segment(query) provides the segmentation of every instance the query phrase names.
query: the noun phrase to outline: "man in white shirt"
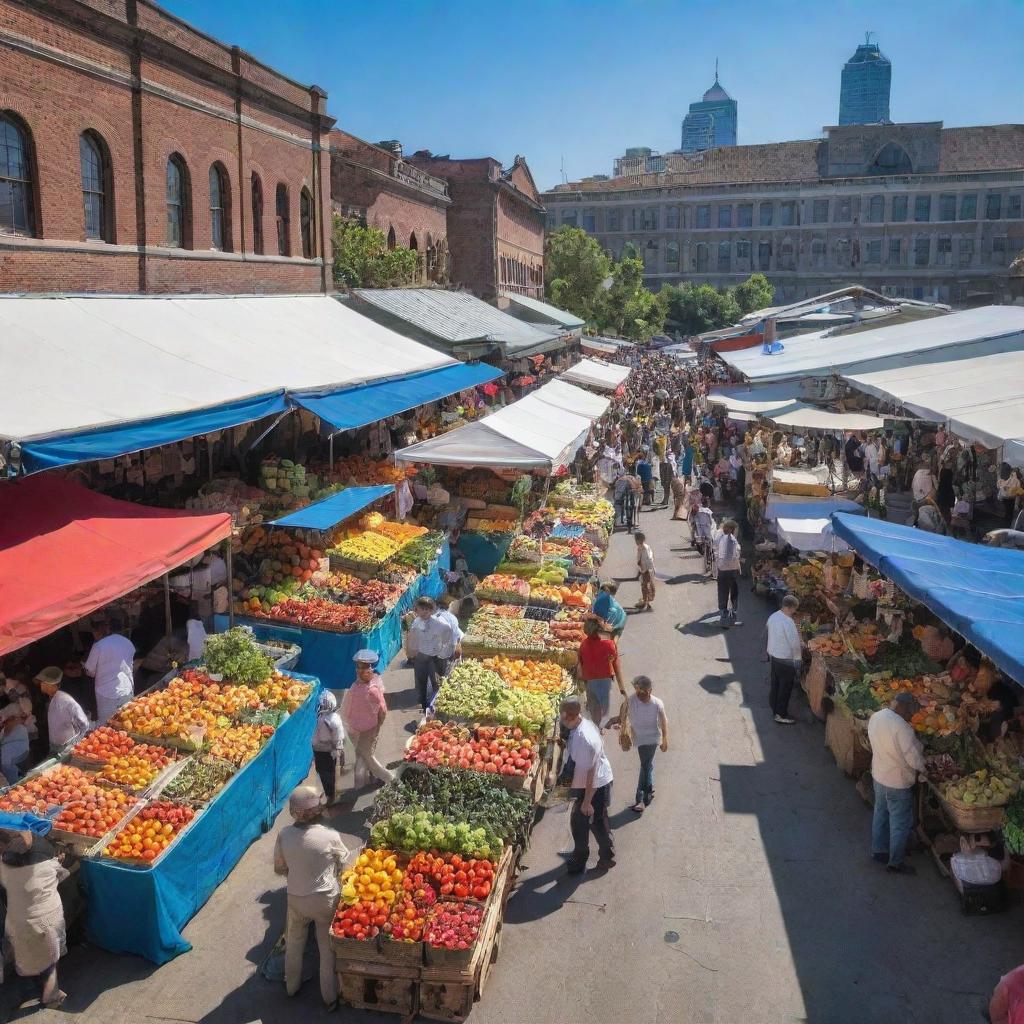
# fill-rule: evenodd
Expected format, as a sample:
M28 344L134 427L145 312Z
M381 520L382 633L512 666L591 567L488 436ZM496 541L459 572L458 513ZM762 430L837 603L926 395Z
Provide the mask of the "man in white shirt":
M461 644L464 634L460 626L458 618L451 610L449 605L442 604L436 612L435 616L450 627L452 631L451 643L445 647L442 657L445 663L441 675L447 677L456 659L461 656Z
M911 483L912 498L915 504L920 505L934 491L936 483L929 466L924 462L916 471Z
M109 620L101 617L93 626L96 639L83 667L86 673L94 679L98 723L103 724L124 704L134 696L134 681L133 674L136 649L129 639L113 631Z
M85 735L89 727L87 716L79 704L72 696L61 689L63 673L58 666L49 666L38 673L34 678L41 690L49 699L47 715L49 749L52 753L56 753L73 741Z
M717 582L720 625L724 628L740 624L737 618L738 610L738 581L741 569L741 546L735 535L737 526L736 522L730 519L723 522L721 530L716 536L714 541L718 572Z
M880 465L880 449L876 439L872 437L863 445L863 456L867 473L872 477L878 478Z
M636 611L650 610L655 592L654 575L655 571L652 548L646 542L645 534L638 531L633 535L637 546L637 557L638 575L641 585L641 600L636 606Z
M915 869L904 862L906 843L913 825L914 813L914 788L918 775L925 772L923 748L910 721L920 705L911 693L900 692L887 707L876 712L869 718L867 733L872 752L871 770L875 795L872 825L872 856L877 862L886 864L889 873L916 874Z
M776 724L794 724L794 720L788 715L788 703L802 660L800 636L793 617L800 604L795 595L789 594L782 599L780 610L772 614L767 621L767 654L771 668L770 705Z
M447 662L454 654L458 642L450 624L437 616L437 605L430 597L420 597L415 603L415 617L410 627L409 646L412 653L415 684L422 709L426 711L433 693L438 688L438 679L444 675Z
M589 836L592 831L597 842L599 855L598 869L607 870L615 866L613 841L608 813L613 779L612 769L605 752L599 729L595 723L583 718L581 698L575 696L562 700L560 708L561 723L569 731L565 756L573 765L571 787L576 797L571 813L570 826L574 842L574 850L569 860L568 869L569 874L580 874L585 871L590 852Z

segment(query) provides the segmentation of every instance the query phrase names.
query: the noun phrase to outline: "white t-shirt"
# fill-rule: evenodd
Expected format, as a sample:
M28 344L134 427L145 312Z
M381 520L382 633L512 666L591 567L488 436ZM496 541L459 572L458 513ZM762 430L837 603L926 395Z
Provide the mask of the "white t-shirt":
M96 697L118 698L131 697L134 693L133 662L136 652L134 645L125 637L119 634L110 634L94 644L84 665L86 673L94 678Z
M611 765L605 753L600 733L596 725L588 719L581 719L578 725L570 731L566 753L573 761L574 769L572 789L584 789L587 782L587 775L593 767L594 771L593 786L595 790L613 781Z
M783 660L794 661L800 661L802 657L799 631L792 617L779 610L772 614L767 621L767 652L770 657Z
M734 535L720 531L715 540L715 549L719 570L740 570L741 566L740 560L741 548L740 544Z
M917 471L914 476L911 485L913 499L918 502L922 501L931 493L935 486L935 482L930 470L923 468Z
M654 565L652 549L649 544L645 542L638 549L638 566L642 572L654 573Z
M872 752L871 774L874 780L884 786L900 789L905 789L914 785L917 773L923 773L925 769L922 746L910 724L890 708L883 708L872 715L868 723L868 738Z
M659 716L664 710L663 702L658 698L652 695L648 701L644 702L634 693L627 698L627 706L628 718L633 734L634 741L637 746L661 743L661 731L659 721Z
M81 706L66 692L59 690L50 699L47 715L49 742L52 747L62 747L76 737L84 735L88 728L88 720Z
M878 475L880 454L878 446L874 442L870 442L864 446L864 458L867 465L867 469L874 475Z

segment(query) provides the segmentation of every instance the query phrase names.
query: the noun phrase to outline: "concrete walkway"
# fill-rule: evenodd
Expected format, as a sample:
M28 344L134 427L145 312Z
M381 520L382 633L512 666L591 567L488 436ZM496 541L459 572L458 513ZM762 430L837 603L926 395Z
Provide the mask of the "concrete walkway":
M566 808L551 808L539 822L519 885L510 900L501 953L472 1024L789 1024L973 1024L998 975L1024 959L1019 909L994 918L963 918L952 887L919 855L917 878L887 876L868 856L869 810L836 767L800 694L792 703L798 725L777 727L766 708L767 685L761 636L768 608L741 584L741 626L724 633L717 625L714 583L702 582L684 523L670 522L668 509L654 509L640 518L654 548L660 582L653 612L631 617L621 644L626 673L650 675L669 712L670 751L656 756L657 797L642 818L631 811L638 759L607 737L615 777L612 808L618 864L612 871L568 878L559 853L570 844ZM195 949L162 968L79 946L61 964L63 987L70 993L64 1014L32 1013L42 1024L79 1017L92 1023L183 1021L211 1024L335 1020L376 1024L397 1018L346 1010L327 1016L312 982L292 1001L256 972L283 927L284 901L280 880L271 873L273 833L257 842L185 932ZM382 753L397 759L414 717L411 671L395 667L386 676L392 709ZM634 542L617 534L602 574L630 578L635 570ZM365 793L335 821L354 848L364 839L363 816L372 795ZM638 599L638 584L624 581L619 594L626 606Z

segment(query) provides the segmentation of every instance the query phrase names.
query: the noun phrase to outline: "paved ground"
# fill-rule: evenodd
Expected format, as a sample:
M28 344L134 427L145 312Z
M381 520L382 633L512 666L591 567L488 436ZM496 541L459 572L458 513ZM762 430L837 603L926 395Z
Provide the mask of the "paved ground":
M743 626L724 634L715 624L713 583L701 583L684 524L670 522L665 509L642 515L662 578L653 612L632 617L621 644L627 674L647 673L667 705L672 749L657 758L657 799L642 819L630 812L637 758L609 744L616 777L613 800L618 866L609 873L567 879L559 853L569 841L565 809L549 809L537 827L525 870L509 903L501 956L472 1024L656 1024L787 1024L975 1024L979 1007L1000 973L1023 960L1019 909L995 918L962 918L951 886L919 855L917 878L888 877L866 855L870 812L835 766L802 699L794 702L800 725L775 726L766 708L766 680L759 642L767 609L744 588ZM62 963L63 983L70 995L65 1014L33 1013L41 1024L77 1016L90 1023L185 1021L207 1024L339 1020L375 1024L396 1019L344 1010L329 1019L310 983L293 1002L256 972L282 928L284 900L271 866L272 834L258 841L185 932L195 949L160 969L134 959L76 947ZM395 668L386 677L393 709L383 753L397 757L412 719L412 672ZM633 575L633 541L617 535L604 571L612 576ZM364 793L351 811L337 815L337 825L355 847L363 836ZM626 582L619 593L625 604L637 600L638 584Z

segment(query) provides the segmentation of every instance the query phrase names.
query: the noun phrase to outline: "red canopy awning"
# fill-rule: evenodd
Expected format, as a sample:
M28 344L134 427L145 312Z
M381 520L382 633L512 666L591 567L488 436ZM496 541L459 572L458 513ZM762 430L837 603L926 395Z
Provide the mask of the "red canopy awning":
M41 475L0 484L0 654L15 650L74 621L176 567L230 535L231 523L229 514L196 515L185 512L152 508L103 496L67 480Z

